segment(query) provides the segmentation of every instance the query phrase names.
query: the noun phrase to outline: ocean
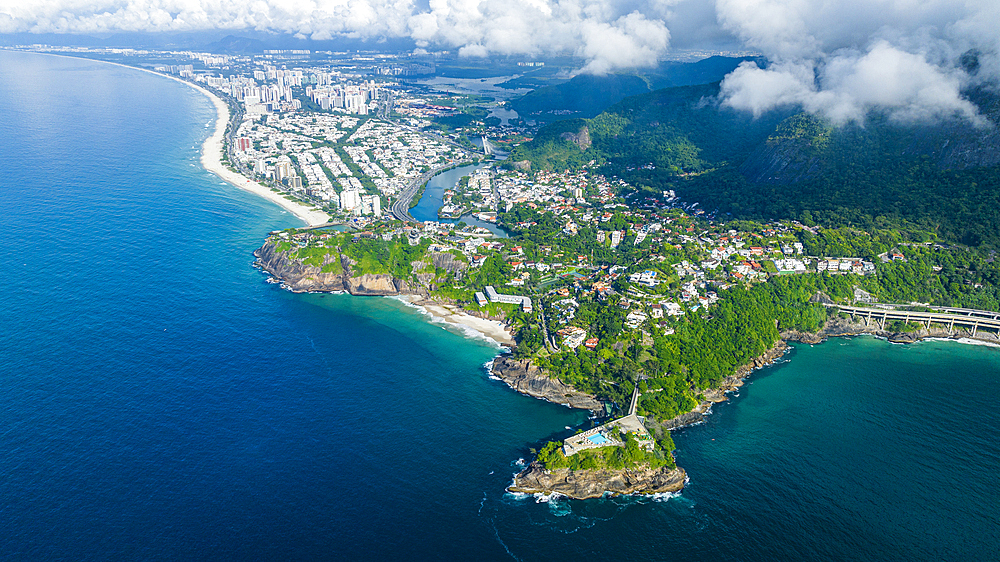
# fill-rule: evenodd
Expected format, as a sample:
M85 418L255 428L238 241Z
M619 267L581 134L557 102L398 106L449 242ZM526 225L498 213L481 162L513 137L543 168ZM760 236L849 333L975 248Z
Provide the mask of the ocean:
M758 371L730 402L717 405L705 423L676 431L677 461L690 474L689 486L677 496L579 501L506 494L503 489L534 448L586 421L586 414L519 395L489 376L486 365L499 351L487 341L454 331L395 299L285 293L252 267L252 253L268 231L300 224L293 216L206 173L199 165L199 150L216 117L208 100L183 84L137 71L91 61L0 51L0 227L6 287L0 309L0 560L285 560L388 559L576 560L580 559L883 560L999 559L1000 349L944 342L896 345L870 338L837 339L817 346L795 345L779 364Z

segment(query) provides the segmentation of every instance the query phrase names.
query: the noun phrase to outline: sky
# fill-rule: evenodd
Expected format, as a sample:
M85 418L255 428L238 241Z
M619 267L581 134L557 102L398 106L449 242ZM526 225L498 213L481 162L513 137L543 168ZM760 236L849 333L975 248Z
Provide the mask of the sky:
M759 114L779 106L796 105L838 123L863 120L866 111L878 108L903 121L958 115L977 122L976 109L959 94L963 88L985 82L996 82L1000 69L1000 0L309 0L0 0L0 34L24 33L97 34L124 32L185 32L207 30L248 30L291 34L304 39L408 39L421 51L452 50L461 56L522 55L528 57L567 55L579 58L581 72L599 74L652 67L678 50L711 49L723 44L761 53L770 62L765 69L747 62L724 79L722 99L727 106ZM963 53L975 52L979 63L974 73L961 64Z

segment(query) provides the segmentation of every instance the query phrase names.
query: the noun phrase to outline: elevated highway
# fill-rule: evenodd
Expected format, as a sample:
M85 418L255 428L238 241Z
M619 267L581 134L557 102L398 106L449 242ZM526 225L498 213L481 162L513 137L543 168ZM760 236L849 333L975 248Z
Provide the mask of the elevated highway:
M885 329L886 320L901 320L905 322L919 322L929 328L931 323L948 326L949 333L953 332L956 325L970 328L974 337L979 329L984 329L996 330L1000 336L1000 313L970 309L944 308L943 311L922 312L881 308L862 307L837 304L824 304L829 308L835 308L844 313L849 314L854 318L859 317L866 318L869 322L873 319L878 322L881 329Z

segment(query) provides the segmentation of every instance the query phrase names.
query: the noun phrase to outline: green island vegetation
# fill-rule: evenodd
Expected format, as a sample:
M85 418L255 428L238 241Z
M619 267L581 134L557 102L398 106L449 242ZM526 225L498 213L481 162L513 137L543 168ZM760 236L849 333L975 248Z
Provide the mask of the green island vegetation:
M655 469L663 467L676 468L673 456L669 453L675 448L669 432L665 432L663 438L658 441L658 446L653 452L647 451L640 446L635 436L630 433L623 436L619 435L615 436L624 443L624 447L607 447L582 451L567 457L562 450L560 441L550 441L540 450L536 452L536 460L550 470L562 468L577 470L610 469L617 470L645 466Z

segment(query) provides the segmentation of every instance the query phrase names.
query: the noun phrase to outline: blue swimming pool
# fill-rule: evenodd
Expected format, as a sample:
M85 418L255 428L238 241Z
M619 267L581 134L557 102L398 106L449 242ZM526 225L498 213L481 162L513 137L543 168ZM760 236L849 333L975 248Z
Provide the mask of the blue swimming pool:
M601 434L599 433L594 435L586 437L590 442L597 445L601 445L605 444L608 440Z

